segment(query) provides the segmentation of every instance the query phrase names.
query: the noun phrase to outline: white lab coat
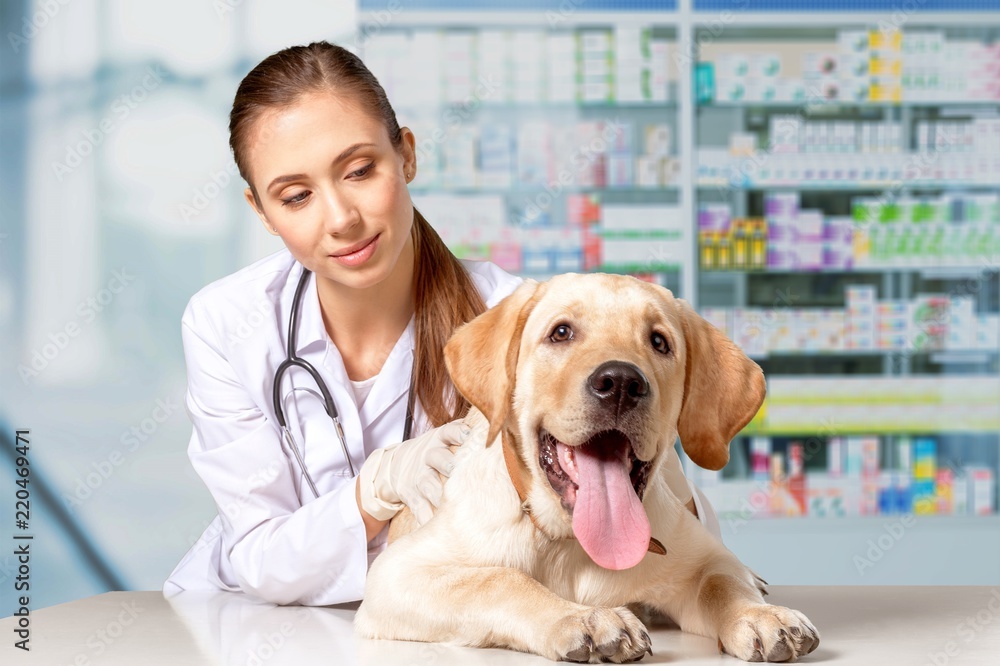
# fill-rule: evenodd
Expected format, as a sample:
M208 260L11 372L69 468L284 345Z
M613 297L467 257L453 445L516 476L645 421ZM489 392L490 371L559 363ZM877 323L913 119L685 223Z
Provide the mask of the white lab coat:
M271 602L327 605L362 599L368 565L385 546L384 532L369 544L355 498L354 485L333 426L307 372L293 366L282 381L286 418L321 497L315 499L291 454L283 451L272 402L272 382L276 368L286 358L287 328L294 291L303 267L284 249L203 288L192 297L182 317L182 336L188 376L186 408L194 428L187 451L193 466L211 493L220 512L166 580L162 590L167 596L186 590L241 590ZM341 356L325 330L313 276L303 294L296 352L321 373L338 408L355 471L372 451L401 440L413 350L413 320L395 344L359 413ZM488 308L513 292L521 280L488 262L463 261ZM415 437L430 426L417 400L412 433Z
M284 375L285 416L321 496L314 498L293 457L282 450L272 400L272 381L276 369L286 356L287 325L294 292L302 268L285 249L205 287L192 297L182 317L182 334L188 377L186 408L194 426L187 454L212 495L220 512L164 583L164 594L195 589L242 590L272 602L323 605L361 599L368 564L384 547L384 533L369 545L355 498L354 485L333 426L306 371L293 367ZM339 410L355 471L374 449L401 441L413 349L413 320L395 344L359 413L341 356L325 331L313 276L303 293L296 351L321 373ZM489 308L513 291L522 280L487 262L465 261L465 265ZM412 433L415 437L430 426L417 400Z

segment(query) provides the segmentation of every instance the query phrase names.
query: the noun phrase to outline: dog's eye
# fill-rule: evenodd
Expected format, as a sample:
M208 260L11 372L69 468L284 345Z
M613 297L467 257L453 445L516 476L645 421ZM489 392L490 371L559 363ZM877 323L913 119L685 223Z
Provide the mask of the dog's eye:
M661 353L666 354L670 352L670 347L665 337L659 333L653 332L650 339L655 350Z
M555 327L549 337L552 342L563 342L573 338L573 332L569 325L561 324Z

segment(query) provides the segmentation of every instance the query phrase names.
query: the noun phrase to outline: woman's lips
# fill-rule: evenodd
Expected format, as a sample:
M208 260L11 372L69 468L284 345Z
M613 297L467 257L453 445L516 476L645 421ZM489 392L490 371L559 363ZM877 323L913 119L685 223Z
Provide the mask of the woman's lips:
M362 264L368 260L374 253L377 247L380 234L376 234L373 238L362 242L335 254L329 255L340 263L346 266L357 266Z

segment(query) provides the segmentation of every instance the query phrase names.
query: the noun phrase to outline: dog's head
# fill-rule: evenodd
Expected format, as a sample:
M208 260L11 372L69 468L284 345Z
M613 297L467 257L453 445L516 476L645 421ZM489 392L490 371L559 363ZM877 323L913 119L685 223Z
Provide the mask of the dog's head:
M537 524L553 537L574 535L596 564L612 569L630 568L641 560L649 545L650 527L641 500L650 474L679 434L685 451L698 466L719 470L729 461L729 441L754 417L764 398L765 384L761 370L738 347L668 290L627 276L597 274L569 275L541 283L526 280L513 294L454 333L445 350L447 366L456 388L490 420L489 444L502 432L518 459L531 512Z

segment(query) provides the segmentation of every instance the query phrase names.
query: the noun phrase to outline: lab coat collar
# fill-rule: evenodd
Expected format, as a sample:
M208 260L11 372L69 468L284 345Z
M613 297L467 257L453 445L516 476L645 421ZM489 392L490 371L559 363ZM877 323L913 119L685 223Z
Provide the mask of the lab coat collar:
M306 351L315 347L320 348L331 342L323 320L318 298L317 283L316 276L311 275L302 294L302 303L300 307L298 335L296 343L296 354L300 356ZM415 318L414 314L394 347L386 364L400 351L412 351L414 347L414 336ZM290 304L294 296L295 288L304 268L298 263L298 270L293 272L293 279L289 280L291 286L288 296Z
M406 328L398 339L381 369L374 385L359 414L362 426L367 428L385 412L402 400L401 413L405 415L405 402L410 381L413 359L415 317L411 317ZM330 371L343 373L345 385L348 380L344 369L343 360L336 346L330 343L324 363ZM405 419L399 418L398 437L402 436ZM411 434L418 434L416 420Z

